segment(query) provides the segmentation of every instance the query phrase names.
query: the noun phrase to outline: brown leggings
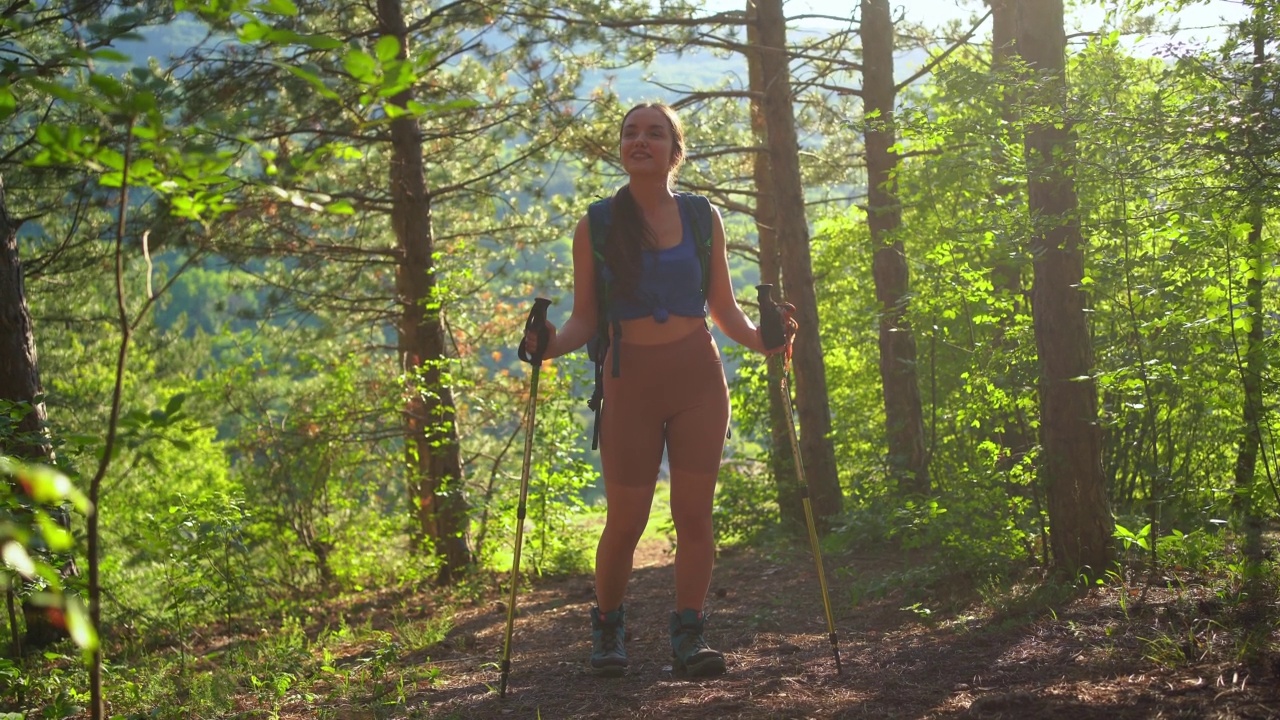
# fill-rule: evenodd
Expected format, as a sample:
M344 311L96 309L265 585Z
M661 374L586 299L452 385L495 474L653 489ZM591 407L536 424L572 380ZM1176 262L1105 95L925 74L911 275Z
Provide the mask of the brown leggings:
M675 341L653 345L621 343L619 378L611 375L613 346L605 362L605 382L600 444L603 472L606 482L632 486L653 485L656 481L665 442L670 467L675 471L715 474L719 470L730 414L728 389L718 349L709 331L704 326Z

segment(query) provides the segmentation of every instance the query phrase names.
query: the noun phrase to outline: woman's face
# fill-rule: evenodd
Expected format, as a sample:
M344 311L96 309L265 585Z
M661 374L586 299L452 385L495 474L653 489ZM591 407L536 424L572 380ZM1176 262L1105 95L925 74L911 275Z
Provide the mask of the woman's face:
M625 119L621 133L620 152L623 167L629 175L659 175L665 178L669 175L674 160L675 142L669 121L661 111L655 108L641 108L630 113Z

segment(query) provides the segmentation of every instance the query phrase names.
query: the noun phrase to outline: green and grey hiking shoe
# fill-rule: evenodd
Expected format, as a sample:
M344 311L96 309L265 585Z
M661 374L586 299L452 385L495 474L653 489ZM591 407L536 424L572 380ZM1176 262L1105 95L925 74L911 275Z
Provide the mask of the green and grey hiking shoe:
M673 670L677 673L683 673L693 677L702 677L722 674L727 670L723 654L710 648L703 637L704 627L704 619L701 612L691 609L686 609L678 613L672 612L670 620L670 633L674 659Z
M628 665L628 661L624 645L625 633L625 611L622 605L616 610L601 614L598 607L591 608L593 649L590 660L590 667L593 674L604 677L617 677L625 674Z

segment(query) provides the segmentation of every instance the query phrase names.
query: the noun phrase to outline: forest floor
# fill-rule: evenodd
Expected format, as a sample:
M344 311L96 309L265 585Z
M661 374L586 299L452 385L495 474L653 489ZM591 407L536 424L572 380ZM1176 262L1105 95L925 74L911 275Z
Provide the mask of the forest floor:
M272 707L273 718L388 718L488 719L499 718L750 718L1056 718L1076 720L1099 718L1280 718L1280 656L1274 603L1233 599L1218 582L1188 572L1153 583L1115 581L1084 592L1056 589L1032 581L1011 591L975 593L972 587L936 595L937 610L906 601L901 590L877 582L911 567L906 557L827 556L836 625L843 672L837 675L816 574L807 546L771 550L737 549L721 552L708 603L708 639L727 656L726 675L694 681L672 674L666 628L673 597L673 559L668 542L647 538L640 547L628 599L630 672L616 680L592 677L585 666L590 647L588 612L595 595L588 575L536 579L519 597L508 687L504 698L497 693L507 600L496 589L453 607L452 627L429 647L386 655L378 676L339 692L324 680ZM348 622L365 621L394 634L395 624L378 618L397 615L400 626L436 611L423 599L389 594L367 597L364 604L329 609ZM326 658L334 676L377 653L367 643ZM258 704L246 697L242 709Z

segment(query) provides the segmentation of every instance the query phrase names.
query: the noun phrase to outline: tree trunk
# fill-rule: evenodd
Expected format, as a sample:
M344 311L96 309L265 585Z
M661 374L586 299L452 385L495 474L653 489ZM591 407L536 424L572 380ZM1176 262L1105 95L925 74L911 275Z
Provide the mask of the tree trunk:
M780 255L784 297L798 308L795 317L801 327L795 339L793 363L800 435L800 451L815 514L828 519L842 511L842 497L831 439L831 422L806 220L786 44L786 23L781 0L757 0L764 92L763 107L775 188L776 226Z
M770 441L769 462L775 484L777 501L784 524L793 527L803 527L805 523L800 486L786 422L790 422L781 395L782 368L778 362L766 363L768 388ZM770 158L767 153L756 152L753 159L753 174L757 197L754 216L758 237L760 274L761 282L780 287L781 270L777 231L776 195ZM768 148L768 130L761 98L765 89L759 28L755 22L757 15L754 0L748 0L746 10L748 19L747 40L749 49L747 53L752 129L758 144Z
M910 495L927 496L931 489L918 378L916 341L907 317L909 297L909 269L902 240L894 238L902 223L897 191L894 115L896 93L893 71L894 29L888 0L861 0L861 35L863 46L863 92L865 128L865 150L869 195L867 221L874 248L873 275L880 308L879 329L880 370L884 399L889 469L900 490Z
M400 251L396 280L401 312L398 349L406 378L405 440L407 460L416 490L416 506L420 534L432 543L442 563L437 581L451 583L472 561L466 533L469 509L464 493L455 408L450 388L444 381L445 362L445 332L435 289L430 193L426 182L420 124L413 114L405 114L391 121L392 155L390 177L392 202L391 223ZM401 0L378 0L379 35L394 37L400 42L400 58L408 57L408 32ZM392 104L404 109L412 99L412 87L391 97Z
M1017 48L1037 78L1036 103L1046 118L1029 125L1024 142L1028 175L1028 200L1035 227L1031 245L1034 267L1032 307L1040 370L1041 434L1054 567L1069 577L1099 578L1111 567L1113 520L1109 512L1101 455L1101 436L1098 420L1096 384L1091 374L1092 352L1081 283L1083 276L1082 236L1077 215L1078 202L1073 179L1074 131L1066 112L1065 43L1062 0L1018 0Z
M0 439L0 452L22 460L52 465L56 459L46 431L46 406L35 400L42 394L33 326L25 295L23 271L17 244L17 233L21 223L10 215L5 201L3 184L0 180L0 399L30 404L32 408L18 424L12 437ZM26 630L22 645L29 649L45 647L68 636L66 631L50 622L43 609L25 602L23 609ZM70 517L65 508L47 508L54 520L69 529ZM76 574L75 565L68 559L63 568L64 576ZM15 493L22 491L15 485Z
M1247 257L1248 269L1245 312L1250 321L1241 370L1243 397L1241 437L1234 471L1234 481L1236 488L1235 509L1244 530L1244 552L1246 559L1255 564L1262 561L1262 520L1253 500L1264 413L1263 380L1266 371L1263 290L1266 256L1263 234L1265 221L1264 208L1260 199L1256 197L1250 199ZM1261 123L1264 116L1266 52L1263 9L1260 3L1255 5L1251 30L1254 52L1250 83L1251 123ZM1251 157L1257 157L1258 145L1255 128L1251 126L1247 131L1246 148Z

